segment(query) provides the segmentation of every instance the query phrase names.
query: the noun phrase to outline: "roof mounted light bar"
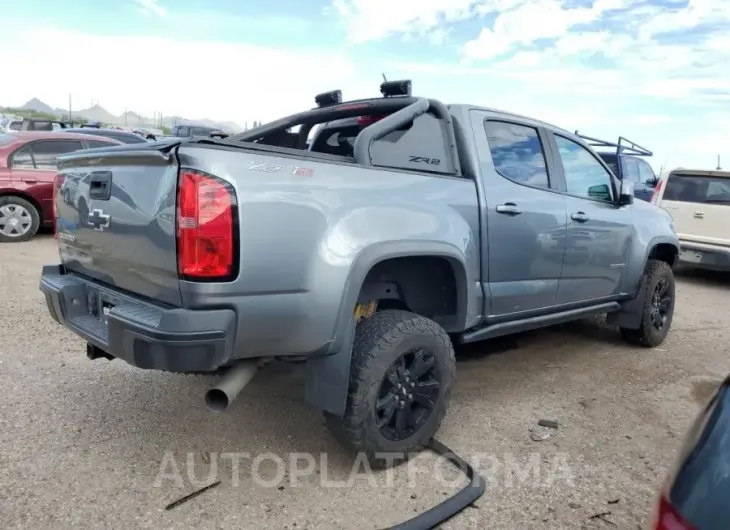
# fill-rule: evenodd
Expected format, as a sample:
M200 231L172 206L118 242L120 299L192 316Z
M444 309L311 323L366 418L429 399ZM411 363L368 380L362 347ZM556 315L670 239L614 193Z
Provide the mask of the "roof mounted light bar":
M384 81L380 86L380 91L383 97L408 96L411 96L412 82L411 80L398 80L396 81Z
M342 90L334 90L332 91L326 92L319 94L315 96L315 100L316 106L320 108L335 105L342 103Z

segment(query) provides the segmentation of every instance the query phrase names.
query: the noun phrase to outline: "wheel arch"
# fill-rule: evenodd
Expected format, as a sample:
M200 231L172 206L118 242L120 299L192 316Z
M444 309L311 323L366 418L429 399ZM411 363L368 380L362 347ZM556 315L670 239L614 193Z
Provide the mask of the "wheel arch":
M645 293L641 288L648 263L652 260L665 261L673 270L678 262L680 248L677 240L666 236L658 236L651 239L645 250L642 261L633 265L637 268L629 279L626 291L632 294L632 298L623 302L621 310L610 315L610 321L629 329L637 329L641 322Z
M9 197L17 197L22 199L28 202L34 206L39 217L39 224L42 225L47 222L44 218L42 208L39 202L31 195L26 192L10 189L0 191L0 198Z
M335 335L326 355L307 360L305 383L305 399L309 404L332 414L339 415L344 413L349 385L350 360L356 325L354 311L369 275L380 266L397 263L401 260L440 260L449 264L453 275L455 300L455 312L452 322L446 323L450 328L463 330L466 325L470 307L469 290L470 279L465 256L455 247L447 243L427 241L391 241L369 246L363 250L352 263L345 283L336 321Z

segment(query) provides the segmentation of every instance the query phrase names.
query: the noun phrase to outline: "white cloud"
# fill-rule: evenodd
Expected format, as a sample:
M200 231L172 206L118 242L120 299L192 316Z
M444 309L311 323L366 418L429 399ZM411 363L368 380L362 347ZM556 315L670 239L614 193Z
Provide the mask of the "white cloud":
M435 33L437 42L443 35L442 25L473 17L473 8L481 2L478 0L333 0L331 10L343 20L348 30L348 37L351 43L358 44L370 41L375 41L394 34L429 36Z
M495 20L493 28L483 28L477 38L464 44L464 55L467 60L491 59L510 51L519 45L526 45L541 39L556 38L564 35L575 26L594 21L603 13L609 10L624 7L633 0L596 0L591 7L563 8L563 3L556 0L531 0L530 2L522 3L509 10L501 12ZM489 4L482 4L482 10L486 10Z
M167 10L160 5L158 0L131 0L138 5L142 13L149 17L150 16L155 15L161 17L165 17L167 14Z
M413 77L415 92L444 100L495 107L542 119L563 127L609 138L626 135L656 150L656 161L690 165L693 155L704 159L722 146L728 119L704 121L730 99L730 36L718 33L690 38L698 24L730 22L730 0L689 0L691 5L675 13L632 0L595 0L590 7L565 8L564 0L334 0L330 12L347 26L351 45L381 41L393 36L445 45L443 57L459 43L462 52L440 62L431 56L416 64L399 64L381 55L356 63L354 57L370 47L338 46L311 51L296 43L283 43L274 47L224 42L191 42L157 37L89 35L55 28L9 25L0 42L4 70L24 73L3 86L1 104L18 105L35 96L53 106L65 107L70 92L77 110L95 100L116 115L127 109L150 116L156 111L169 115L242 122L264 121L313 106L313 94L341 87L347 99L376 94L381 70L391 77ZM680 29L688 44L664 44L656 39L662 31ZM199 22L203 15L182 11L170 11L164 24L179 23L187 17ZM165 16L157 0L133 0L147 9L151 16ZM225 14L207 12L210 27L224 19L237 26L239 21ZM614 18L613 23L588 30L583 26L601 16ZM535 46L535 39L555 39L551 46ZM474 20L490 26L481 34ZM651 102L646 109L634 103L638 100ZM294 28L305 22L288 18ZM626 16L615 9L632 7Z
M617 32L601 29L570 32L575 26L596 20L599 16L619 7L630 8L634 0L596 0L590 8L563 9L561 0L535 0L497 16L493 29L484 29L477 38L465 44L463 48L464 57L470 61L493 59L496 55L512 52L520 46L528 46L542 38L556 38L553 45L530 51L523 51L503 60L490 62L493 71L522 79L526 85L535 84L539 90L567 91L577 94L600 91L617 96L629 97L643 95L677 99L696 96L702 90L730 90L730 38L724 33L688 34L682 44L669 44L656 38L671 31L689 31L703 24L730 24L730 3L726 0L689 0L689 5L682 9L669 10L645 5L627 11L613 22L623 28ZM612 67L600 67L592 60L596 53L613 62Z
M445 74L472 74L509 79L523 83L525 92L541 93L604 94L620 97L643 95L677 99L694 96L702 90L730 91L730 38L727 34L695 35L694 41L680 44L661 43L656 36L671 31L691 30L703 24L730 24L730 0L688 0L688 4L673 2L665 6L649 5L642 0L594 0L589 7L566 7L566 0L405 0L395 3L385 0L333 0L333 6L348 28L350 40L355 43L382 40L391 36L428 37L457 34L455 23L482 15L494 17L493 22L484 26L472 40L463 39L462 56L464 63L435 66L433 61L426 65L412 65L412 71L440 71ZM609 26L594 26L601 17L612 17L616 31L611 31ZM592 60L597 54L614 63L612 67L600 67ZM555 39L549 47L535 48L534 43L542 39ZM584 29L591 22L596 29Z
M339 51L310 51L294 48L270 48L240 43L186 41L155 37L90 35L53 28L13 28L4 33L0 46L4 72L23 72L3 85L1 105L20 105L34 96L54 107L67 108L68 94L72 94L75 108L88 107L93 100L117 116L127 109L150 117L155 112L186 117L236 121L240 123L273 119L314 106L314 94L339 87L350 97L363 95L356 66ZM368 93L375 94L378 86L368 87Z

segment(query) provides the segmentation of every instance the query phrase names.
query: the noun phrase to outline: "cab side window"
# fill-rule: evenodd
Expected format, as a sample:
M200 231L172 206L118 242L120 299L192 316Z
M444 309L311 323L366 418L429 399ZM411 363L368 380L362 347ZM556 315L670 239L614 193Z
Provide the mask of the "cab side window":
M495 170L503 177L516 183L541 188L550 189L550 182L543 147L537 129L527 126L507 122L486 120L485 127L489 146Z
M83 145L80 141L72 140L44 140L35 142L30 145L37 170L38 169L56 170L56 158L61 155L83 149Z
M563 166L567 189L567 193L574 196L599 201L612 202L614 197L611 175L599 162L591 152L580 144L561 136L555 135L561 161Z

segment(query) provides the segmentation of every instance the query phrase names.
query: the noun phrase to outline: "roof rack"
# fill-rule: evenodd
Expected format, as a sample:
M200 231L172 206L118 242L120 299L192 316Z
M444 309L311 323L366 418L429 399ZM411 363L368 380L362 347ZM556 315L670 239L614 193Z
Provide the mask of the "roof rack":
M654 154L649 150L633 142L622 136L619 136L617 143L610 142L581 134L576 129L575 135L584 140L592 147L616 148L616 156L623 154L637 156L643 156L650 157Z

